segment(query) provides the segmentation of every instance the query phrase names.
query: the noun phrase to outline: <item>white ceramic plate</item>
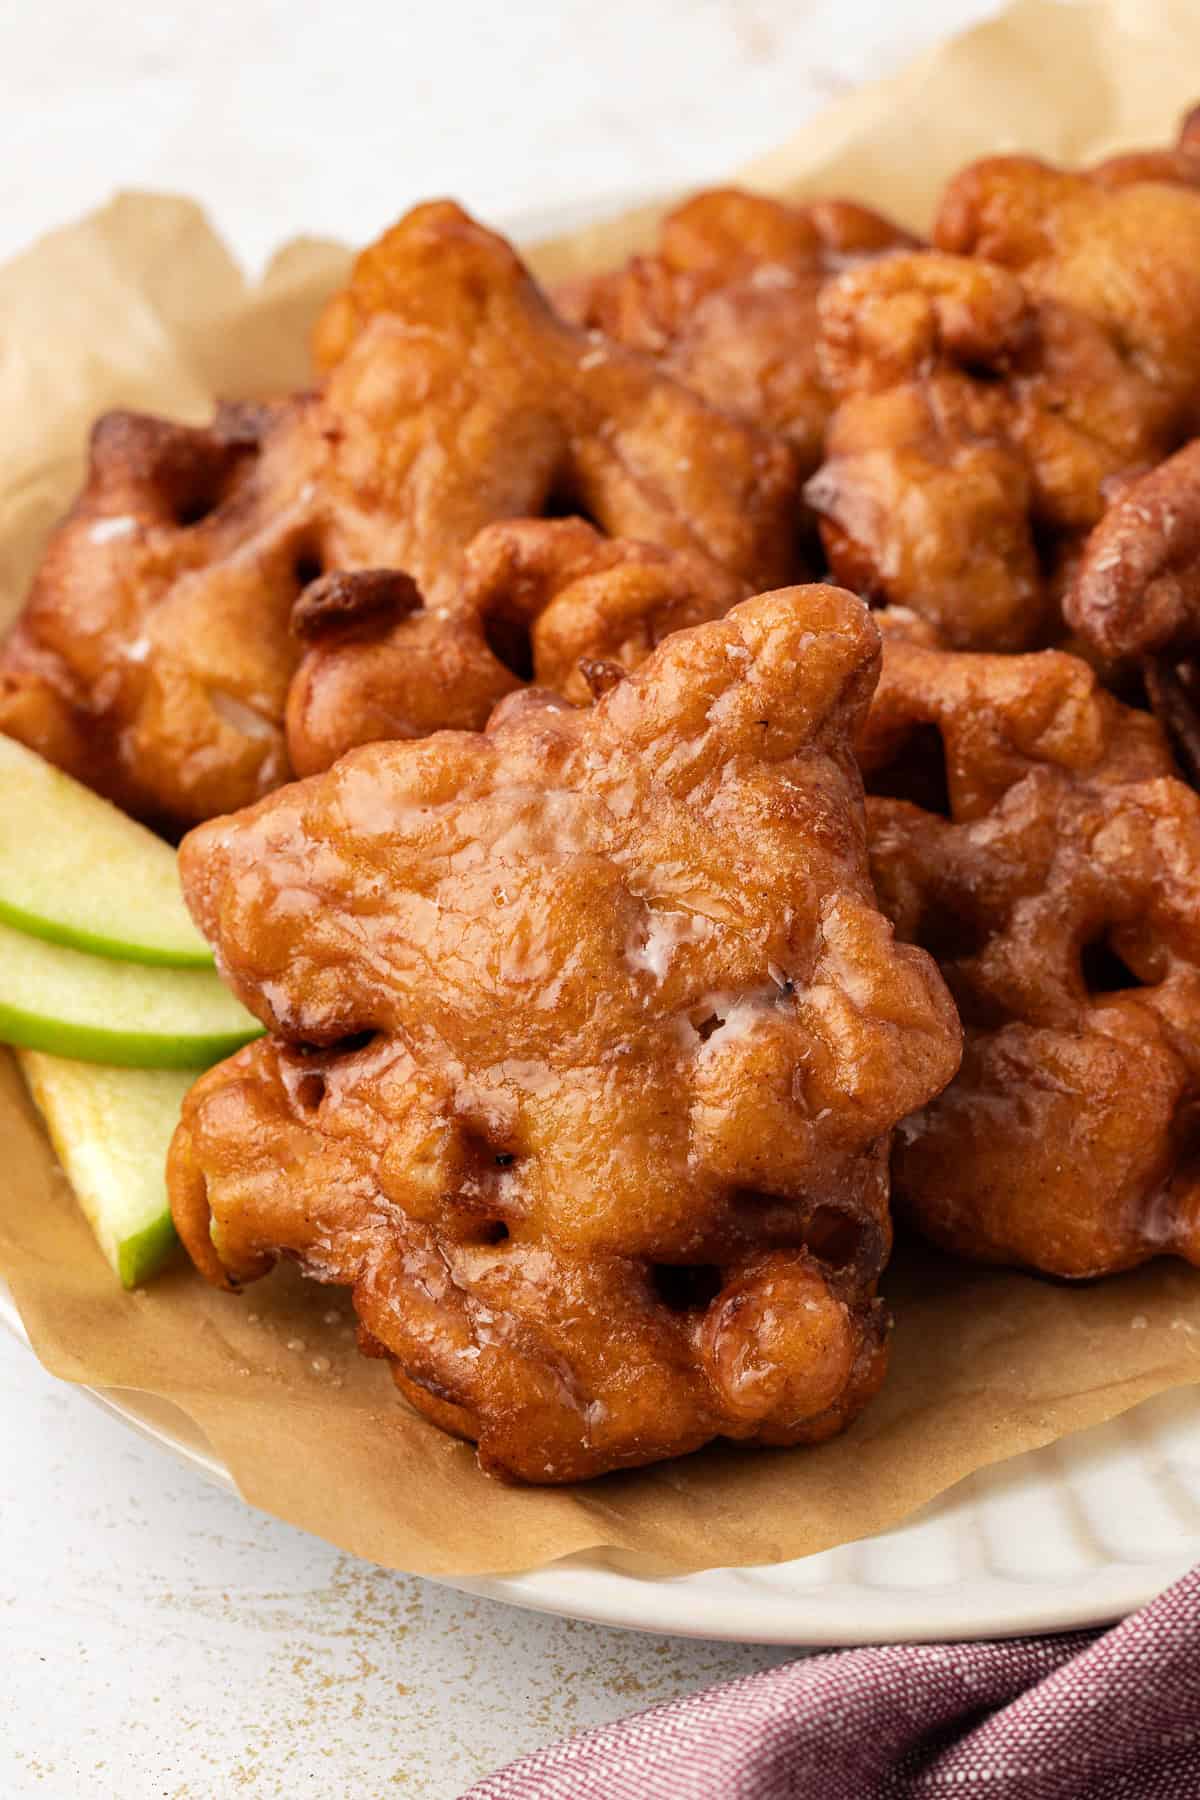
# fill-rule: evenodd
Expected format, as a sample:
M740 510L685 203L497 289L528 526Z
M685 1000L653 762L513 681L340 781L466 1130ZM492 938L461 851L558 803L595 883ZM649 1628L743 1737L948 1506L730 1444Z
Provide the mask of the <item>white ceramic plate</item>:
M521 1575L453 1582L457 1588L542 1611L660 1633L796 1645L826 1645L1013 1635L1107 1622L1145 1603L1200 1559L1200 1393L1194 1387L1163 1395L1102 1426L972 1476L900 1527L875 1538L790 1563L741 1569L715 1569L680 1578L649 1578L605 1558L575 1557ZM142 1393L85 1390L98 1404L230 1490L233 1479L189 1418L173 1407ZM28 1343L10 1296L0 1283L0 1322Z
M1065 1629L1110 1621L1147 1602L1200 1559L1200 1389L1186 1389L1158 1397L1112 1422L969 1478L902 1526L878 1537L790 1563L740 1569L715 1569L679 1578L648 1577L615 1560L576 1556L522 1575L453 1582L457 1588L541 1611L659 1633L801 1646L1002 1636ZM98 1404L231 1491L233 1479L191 1420L176 1408L143 1393L85 1390ZM645 201L641 195L525 216L508 224L509 236L529 244ZM18 1314L0 1281L0 1322L29 1344Z

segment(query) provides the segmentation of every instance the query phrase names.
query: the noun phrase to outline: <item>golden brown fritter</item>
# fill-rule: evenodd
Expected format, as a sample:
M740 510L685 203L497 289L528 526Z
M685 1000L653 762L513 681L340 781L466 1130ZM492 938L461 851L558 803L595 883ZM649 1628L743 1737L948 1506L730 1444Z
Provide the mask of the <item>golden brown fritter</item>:
M1063 605L1067 622L1105 662L1123 662L1171 651L1180 656L1200 649L1200 439L1145 474L1122 485L1111 506L1088 539Z
M816 357L817 296L828 278L849 264L914 242L907 233L867 207L836 199L799 207L733 187L700 192L666 216L654 252L634 257L622 268L564 286L556 295L560 308L574 321L600 331L607 338L659 357L660 365L714 405L788 437L796 447L805 473L818 464L830 400Z
M436 1423L477 1440L485 1468L526 1482L562 1482L686 1452L719 1435L760 1443L814 1442L838 1430L863 1407L884 1374L885 1319L874 1286L889 1249L886 1160L891 1126L949 1080L960 1050L954 1011L928 957L895 943L870 891L858 770L850 747L877 678L878 634L859 600L817 586L759 596L718 621L673 635L589 711L529 690L502 703L484 735L450 734L359 749L328 771L189 835L181 852L185 891L229 981L275 1035L204 1076L190 1095L169 1162L174 1216L195 1262L217 1283L249 1281L286 1252L318 1279L350 1285L368 1348L389 1359L401 1390Z
M745 584L703 555L604 537L581 519L509 520L484 528L466 549L460 585L439 606L425 606L412 580L383 572L330 576L305 591L292 615L293 628L310 647L293 678L288 698L287 737L292 767L299 776L321 771L350 745L394 737L417 737L439 729L481 730L498 700L532 680L578 704L643 660L668 632L720 616L749 592Z
M1200 420L1200 190L1181 174L1153 181L1130 179L1135 165L1089 173L1067 173L1027 157L1002 157L971 165L949 185L934 226L934 252L894 258L845 274L820 296L822 368L841 403L830 424L826 461L805 491L819 517L833 573L864 592L926 612L957 647L1014 650L1061 637L1058 606L1066 566L1103 512L1108 484L1171 453ZM1192 169L1191 150L1174 153L1180 170Z
M1010 367L1031 331L1031 310L1018 280L989 265L930 251L895 256L850 272L826 287L821 297L822 355L829 385L842 399L829 427L824 465L806 486L806 498L818 515L829 562L841 580L874 600L913 608L929 618L951 643L1018 649L1040 630L1044 611L1041 578L1031 525L1032 487L1026 459L1013 440L1013 400L1005 383L980 380L978 369Z
M1147 473L1119 484L1108 512L1087 539L1063 598L1065 619L1077 633L1082 650L1116 681L1139 669L1146 692L1193 784L1200 785L1200 516L1200 443L1198 439Z
M767 587L791 575L796 500L794 459L786 446L714 411L642 358L611 345L603 351L552 313L511 248L447 203L418 208L364 255L318 335L328 374L323 390L266 408L224 410L207 430L118 413L98 425L85 492L52 540L22 617L0 655L0 725L139 815L176 828L251 801L290 775L284 720L289 683L302 653L288 626L297 597L322 574L383 569L412 577L430 608L449 603L458 592L464 551L480 529L497 520L578 509L601 529L707 560L736 584Z
M872 870L881 902L901 937L934 953L960 1008L967 1040L961 1072L945 1092L905 1121L897 1134L892 1173L897 1202L934 1242L961 1255L1077 1278L1105 1274L1167 1252L1200 1263L1200 798L1177 778L1156 721L1107 695L1085 663L1059 652L1010 657L948 652L904 640L902 629L885 635L884 670L860 751L867 787Z
M1092 176L1056 170L1029 157L1007 157L978 162L950 183L932 234L939 249L992 261L1018 276L1038 310L1039 355L1030 368L1020 370L1020 436L1038 484L1039 513L1050 524L1069 529L1089 529L1103 513L1103 480L1166 455L1194 430L1200 415L1200 192L1184 181L1131 182L1112 187Z

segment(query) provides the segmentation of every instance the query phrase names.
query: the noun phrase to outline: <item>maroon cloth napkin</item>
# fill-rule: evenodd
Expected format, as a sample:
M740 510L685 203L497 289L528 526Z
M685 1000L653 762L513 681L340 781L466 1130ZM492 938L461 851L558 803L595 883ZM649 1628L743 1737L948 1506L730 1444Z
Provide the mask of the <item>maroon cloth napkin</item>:
M992 1643L888 1647L822 1655L751 1675L658 1707L534 1753L474 1785L462 1800L907 1800L911 1797L985 1795L988 1800L1200 1800L1200 1569L1112 1630Z

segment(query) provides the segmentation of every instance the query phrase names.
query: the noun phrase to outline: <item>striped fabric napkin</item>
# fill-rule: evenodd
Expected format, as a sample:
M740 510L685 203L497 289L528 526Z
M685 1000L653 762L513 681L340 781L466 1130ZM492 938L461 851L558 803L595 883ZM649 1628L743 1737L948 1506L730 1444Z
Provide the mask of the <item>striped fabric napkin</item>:
M1200 1568L1112 1630L992 1643L883 1647L816 1656L729 1682L538 1751L474 1785L462 1800L920 1800L929 1797L984 1795L989 1800L1200 1800Z

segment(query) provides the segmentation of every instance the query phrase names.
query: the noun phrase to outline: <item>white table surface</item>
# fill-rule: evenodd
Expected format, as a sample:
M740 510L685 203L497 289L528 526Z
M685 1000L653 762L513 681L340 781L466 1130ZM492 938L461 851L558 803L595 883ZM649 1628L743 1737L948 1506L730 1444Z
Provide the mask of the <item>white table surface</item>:
M362 240L420 197L450 192L494 221L555 205L703 183L780 139L817 106L862 79L887 72L944 31L995 10L988 0L925 0L889 9L872 0L566 0L443 0L417 7L287 0L175 0L155 9L72 0L0 5L0 257L127 185L181 190L201 197L244 261L256 267L276 241L306 230ZM780 1651L647 1637L533 1615L376 1570L240 1505L47 1376L14 1341L0 1337L0 1797L192 1800L398 1795L445 1800L513 1756L578 1729L782 1659Z

